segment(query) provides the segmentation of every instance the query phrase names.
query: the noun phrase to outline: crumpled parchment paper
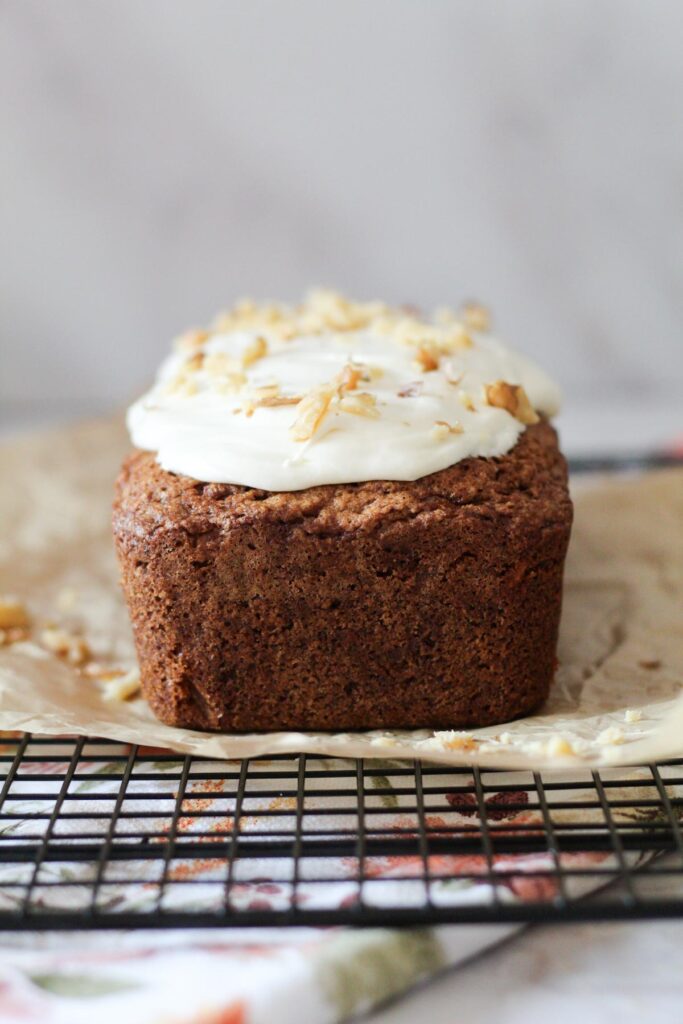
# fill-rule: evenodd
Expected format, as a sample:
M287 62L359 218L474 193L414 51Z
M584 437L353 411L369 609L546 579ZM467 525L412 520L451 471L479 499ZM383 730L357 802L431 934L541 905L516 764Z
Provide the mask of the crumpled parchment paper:
M125 609L119 589L110 529L110 506L113 480L129 442L120 421L103 420L8 442L0 448L0 593L13 593L27 604L34 625L29 639L0 648L0 729L52 734L87 734L217 758L237 758L285 752L303 752L352 757L416 757L448 763L536 769L645 763L683 753L683 470L657 471L627 479L616 478L582 483L575 492L576 519L567 565L565 598L559 652L560 666L550 699L538 714L503 726L451 733L377 731L351 734L291 733L218 735L171 728L158 722L140 697L125 702L106 700L101 685L40 645L41 626L49 623L84 636L98 662L128 668L136 661Z

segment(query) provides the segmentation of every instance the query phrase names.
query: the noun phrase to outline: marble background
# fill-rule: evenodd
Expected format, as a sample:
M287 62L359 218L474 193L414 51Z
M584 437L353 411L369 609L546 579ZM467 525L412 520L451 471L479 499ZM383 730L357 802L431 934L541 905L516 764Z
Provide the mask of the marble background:
M243 294L294 297L311 282L331 284L358 294L429 304L475 296L492 304L502 335L541 359L564 382L570 444L616 407L605 433L618 440L627 421L639 439L657 417L662 435L683 424L683 300L680 283L683 260L683 4L674 0L491 0L487 3L402 0L197 0L5 0L0 8L1 203L4 256L1 269L0 404L4 421L106 410L128 401L147 381L172 335Z

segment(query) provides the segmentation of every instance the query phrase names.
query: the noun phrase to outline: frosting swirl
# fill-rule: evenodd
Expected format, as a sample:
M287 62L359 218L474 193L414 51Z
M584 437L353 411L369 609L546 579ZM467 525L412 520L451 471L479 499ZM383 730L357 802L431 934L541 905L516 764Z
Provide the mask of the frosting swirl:
M471 456L500 456L512 448L527 424L559 411L559 388L530 360L508 349L488 333L488 317L480 307L466 309L461 318L444 311L428 321L377 303L353 304L331 292L316 293L300 307L259 306L244 302L217 320L210 331L191 331L176 341L176 350L163 362L153 387L128 410L127 422L134 446L155 452L162 469L208 482L225 482L276 491L292 491L322 484L350 483L376 479L414 480Z

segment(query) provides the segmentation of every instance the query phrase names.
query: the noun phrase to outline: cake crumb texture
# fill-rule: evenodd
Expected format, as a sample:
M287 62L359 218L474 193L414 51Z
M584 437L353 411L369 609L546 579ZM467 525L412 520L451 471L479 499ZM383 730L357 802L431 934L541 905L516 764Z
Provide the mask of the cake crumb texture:
M370 481L365 483L319 486L293 492L271 492L227 484L207 484L161 470L151 453L133 452L118 478L114 508L114 534L140 662L143 693L164 723L191 728L226 731L416 728L450 729L499 723L532 711L547 695L554 672L564 563L572 516L565 465L553 427L544 421L528 426L513 449L499 458L470 458L413 482Z

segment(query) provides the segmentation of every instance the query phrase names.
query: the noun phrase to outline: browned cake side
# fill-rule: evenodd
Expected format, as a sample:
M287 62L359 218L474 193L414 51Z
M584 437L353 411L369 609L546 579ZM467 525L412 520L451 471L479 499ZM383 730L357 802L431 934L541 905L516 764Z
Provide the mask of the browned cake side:
M392 727L464 727L502 722L531 711L546 698L554 671L564 563L572 516L564 463L553 428L542 422L527 429L511 453L496 459L473 458L416 481L321 486L297 492L275 493L229 485L205 484L161 470L152 454L136 452L128 458L119 477L114 508L114 533L141 667L143 691L156 714L167 724L211 730L329 730Z

